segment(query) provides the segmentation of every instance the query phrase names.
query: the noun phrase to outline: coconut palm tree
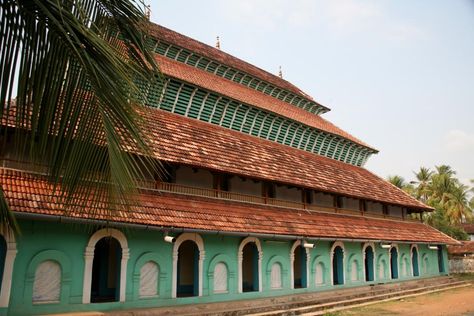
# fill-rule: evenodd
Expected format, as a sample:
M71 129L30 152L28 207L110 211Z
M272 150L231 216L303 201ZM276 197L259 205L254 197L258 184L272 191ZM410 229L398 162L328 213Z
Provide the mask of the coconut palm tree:
M435 166L435 168L438 174L441 175L446 175L450 177L454 176L456 173L450 166L446 165L438 165L440 166Z
M426 189L430 191L430 195L426 202L432 206L436 206L437 203L444 204L449 198L449 194L454 192L454 191L460 184L458 179L453 177L456 173L452 170L450 166L444 165L434 167L438 171L431 176L431 182Z
M430 183L432 176L434 172L428 168L424 167L420 167L419 171L414 173L416 177L417 181L416 180L417 186L415 190L415 197L423 202L426 202L430 193Z
M2 149L12 151L18 160L46 163L50 181L56 184L66 201L81 188L83 195L95 194L110 197L123 206L133 190L135 178L154 172L155 166L150 158L147 139L140 129L141 122L134 103L129 100L141 93L135 82L155 80L158 71L152 55L146 45L147 20L141 7L142 3L131 0L55 0L2 0L0 10L0 113ZM15 220L10 212L0 182L0 222L15 229ZM84 182L98 184L97 180L107 183L106 189L97 190L97 186L83 186ZM146 154L138 157L128 153L132 148ZM15 125L15 130L4 128L7 123Z
M446 213L452 224L458 224L463 223L464 219L469 220L472 218L472 210L470 206L468 197L469 187L465 185L460 185L447 194L448 198L445 203L446 209Z
M387 176L387 181L394 185L395 186L401 189L403 189L407 184L404 178L398 175Z

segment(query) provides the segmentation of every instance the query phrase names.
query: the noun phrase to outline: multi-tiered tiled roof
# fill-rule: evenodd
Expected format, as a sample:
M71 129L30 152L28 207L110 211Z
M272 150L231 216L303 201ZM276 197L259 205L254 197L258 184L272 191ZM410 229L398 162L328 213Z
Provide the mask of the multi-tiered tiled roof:
M322 118L321 106L310 97L288 82L216 49L159 26L152 26L152 34L156 37L151 41L158 53L156 57L165 78L160 84L164 91L154 92L155 87L145 87L149 97L144 102L149 106L138 109L144 119L142 128L149 137L154 157L164 162L206 169L212 171L370 201L399 206L414 212L427 211L432 209L360 166L374 149ZM313 210L286 208L202 197L165 193L156 194L147 189L140 189L139 206L132 206L129 211L110 212L105 209L85 210L65 210L53 194L53 188L42 175L0 168L0 180L12 210L22 214L28 213L156 226L166 228L195 229L241 233L252 233L321 238L337 238L436 243L456 243L453 239L422 223L409 221L381 219ZM240 73L249 76L250 80L234 80ZM174 58L169 58L170 50L175 50ZM191 56L199 56L193 65ZM206 66L200 64L205 58Z
M293 210L272 206L243 204L230 201L218 201L189 196L185 198L175 196L144 191L139 196L139 206L131 206L127 211L118 211L111 213L105 206L78 210L64 210L58 197L52 194L53 187L44 176L0 168L0 181L5 189L5 194L13 211L23 214L40 214L54 216L59 219L76 218L93 221L93 220L112 221L124 223L175 229L195 229L211 232L253 234L264 234L280 236L298 236L312 238L323 238L388 241L458 244L455 240L432 228L421 223L370 218L365 217Z

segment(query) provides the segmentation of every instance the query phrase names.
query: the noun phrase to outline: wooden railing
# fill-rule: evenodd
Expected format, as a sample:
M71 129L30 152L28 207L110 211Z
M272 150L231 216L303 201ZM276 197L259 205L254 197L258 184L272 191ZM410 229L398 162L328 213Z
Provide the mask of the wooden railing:
M237 201L255 204L263 204L293 209L302 209L308 211L344 214L364 216L374 218L380 218L420 222L420 219L415 219L407 215L403 218L380 213L374 213L369 211L363 212L359 210L347 209L312 204L308 204L300 202L284 200L240 193L213 189L196 187L172 183L157 181L147 181L141 180L136 182L138 188L146 190L175 193L187 195L198 196L220 199ZM38 174L44 174L47 170L46 166L39 164L9 159L0 159L0 167L22 170ZM99 174L97 179L101 178Z
M363 212L359 210L347 209L310 204L293 201L268 198L261 196L252 195L235 192L224 191L213 189L196 187L173 183L154 181L140 181L137 186L142 189L149 190L182 194L187 195L198 196L243 202L255 204L263 204L294 209L302 209L311 212L311 211L363 216L370 217L401 220L403 218L383 214L367 212ZM412 221L409 217L402 220L407 220Z

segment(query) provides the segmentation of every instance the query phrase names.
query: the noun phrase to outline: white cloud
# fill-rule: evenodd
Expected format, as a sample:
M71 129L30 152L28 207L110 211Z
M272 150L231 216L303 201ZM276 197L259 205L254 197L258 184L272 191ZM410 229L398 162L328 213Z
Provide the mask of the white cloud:
M338 1L332 1L328 2L328 6L326 8L326 12L330 25L338 31L349 31L369 25L373 19L380 18L383 14L381 7L379 6L379 2L347 0L340 0Z
M266 30L272 29L277 25L278 21L282 18L283 14L284 0L261 0L257 1L251 0L240 0L238 1L229 1L221 2L220 10L224 15L227 18L233 21L246 24L251 24L259 28L262 28Z
M319 11L317 2L312 0L295 0L291 1L279 0L241 0L237 1L226 1L221 4L220 11L229 19L240 23L251 24L265 30L272 30L281 25L295 27L300 27L307 26L316 19Z
M470 134L463 131L455 129L456 130L451 130L446 133L443 139L443 145L446 150L459 152L460 151L468 151L472 150L474 154L474 134Z
M273 31L280 27L284 29L295 28L308 32L320 27L337 36L350 36L356 33L371 33L388 40L400 41L411 40L417 40L426 36L425 32L415 23L399 19L393 19L385 2L369 0L337 0L332 1L310 0L241 0L237 1L226 1L220 2L219 10L221 15L226 19L247 26L252 26L255 30L264 32Z
M389 37L394 40L398 41L419 40L428 38L428 34L422 29L416 25L405 22L400 22L391 26L388 32Z

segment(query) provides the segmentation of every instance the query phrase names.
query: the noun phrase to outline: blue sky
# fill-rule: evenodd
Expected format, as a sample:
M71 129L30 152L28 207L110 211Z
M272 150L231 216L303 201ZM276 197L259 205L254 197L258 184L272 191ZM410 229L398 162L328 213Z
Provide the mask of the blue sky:
M378 149L380 153L370 158L366 167L383 177L394 174L402 175L408 180L413 180L413 171L422 166L432 167L441 164L451 165L465 183L474 178L474 1L399 0L388 1L384 0L370 1L342 0L325 1L309 0L245 0L231 1L203 0L199 1L162 0L151 1L153 21L213 46L216 36L220 36L222 50L276 74L282 65L284 78L296 85L332 110L322 116Z

